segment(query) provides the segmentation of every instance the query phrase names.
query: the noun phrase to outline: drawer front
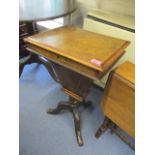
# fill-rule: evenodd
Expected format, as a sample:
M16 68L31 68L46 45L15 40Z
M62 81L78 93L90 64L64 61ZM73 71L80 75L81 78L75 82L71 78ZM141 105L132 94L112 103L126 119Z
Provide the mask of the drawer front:
M127 133L133 137L134 137L135 133L134 134L135 122L135 93L134 86L126 81L120 78L118 75L114 74L109 82L108 86L106 88L106 92L102 102L101 107L106 116L107 116L115 123L121 128L127 132Z

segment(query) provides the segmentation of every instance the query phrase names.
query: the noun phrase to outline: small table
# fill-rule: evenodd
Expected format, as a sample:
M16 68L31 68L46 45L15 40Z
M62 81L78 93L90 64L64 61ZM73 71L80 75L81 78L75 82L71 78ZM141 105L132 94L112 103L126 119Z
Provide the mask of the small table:
M22 30L22 38L20 35L20 41L24 46L24 48L19 49L23 51L24 51L26 45L23 44L23 38L29 35L31 35L37 32L35 24L35 22L39 21L55 19L61 17L67 16L72 14L77 8L76 1L74 0L31 0L20 0L19 3L19 19L20 23L27 23L27 28L23 27ZM25 65L28 64L34 63L34 62L42 64L46 67L48 71L51 70L49 73L53 72L50 66L46 60L46 59L38 56L32 53L29 54L29 55L19 60L23 64L21 65L20 66L20 74L21 73ZM18 75L20 76L22 74ZM26 32L29 31L31 32Z
M115 69L109 74L108 80L104 91L104 95L100 105L101 105L101 109L104 114L105 117L103 123L97 131L96 133L96 137L98 138L109 128L111 128L111 131L115 133L132 148L134 149L134 145L133 144L128 142L128 140L117 131L117 127L118 127L125 131L129 135L133 138L135 138L135 65L128 61L126 61Z
M29 22L40 21L53 19L61 17L66 16L72 13L76 10L76 4L75 0L38 0L20 0L19 3L19 21L22 22Z
M78 109L79 106L82 105L86 107L89 105L89 102L86 102L85 99L89 91L90 86L94 80L100 80L104 75L123 54L124 53L124 49L128 46L129 42L122 40L102 35L87 31L76 27L70 26L66 26L59 28L40 33L24 39L28 44L27 50L40 56L45 57L47 61L51 64L53 71L54 77L56 81L62 84L62 91L69 95L70 99L66 102L60 102L56 109L49 109L46 111L50 114L57 114L63 110L68 110L72 112L74 118L75 126L75 130L78 143L80 146L83 145L83 142L81 134L80 125L80 115Z

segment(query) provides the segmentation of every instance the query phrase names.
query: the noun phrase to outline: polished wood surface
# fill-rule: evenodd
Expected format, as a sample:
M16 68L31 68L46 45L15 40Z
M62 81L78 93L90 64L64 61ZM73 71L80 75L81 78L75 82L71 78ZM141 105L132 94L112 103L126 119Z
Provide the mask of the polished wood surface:
M78 96L83 97L81 98L85 98L87 96L89 89L90 86L92 82L92 80L82 75L67 68L63 67L63 66L53 62L51 62L51 64L55 71L55 73L58 78L59 82L63 87L64 88L71 92L72 92Z
M118 130L118 126L107 117L105 115L103 123L101 125L98 129L95 135L97 139L98 138L106 131L108 130L106 129L110 129L110 133L112 134L114 133L123 141L127 144L134 150L135 150L135 145L132 140L129 140L126 135L121 133L123 132L119 129Z
M122 129L128 133L131 137L135 137L135 93L134 74L134 65L129 62L126 62L119 67L113 72L110 75L106 86L105 91L101 105L101 108L105 115L117 125Z
M69 96L71 96L75 99L80 102L82 102L84 98L78 95L77 96L77 92L76 94L71 91L67 90L69 89L63 88L62 87L62 91L65 93Z
M66 26L64 27L58 28L53 30L49 30L45 32L40 33L27 38L25 38L25 41L31 44L49 51L49 53L55 53L65 57L82 64L83 65L102 72L106 70L111 65L115 62L116 62L119 57L124 54L124 50L129 44L129 42L127 41L122 40L98 34L84 30L81 29L76 27L70 26ZM102 63L98 65L97 65L91 62L92 59L94 59L100 62ZM108 63L111 62L113 63Z
M55 77L56 81L62 84L62 90L70 96L69 101L65 102L60 102L56 108L47 110L48 114L57 114L63 110L69 110L73 114L75 125L75 129L77 140L79 145L82 146L83 144L80 127L80 117L78 109L79 106L82 105L86 107L91 104L90 102L86 102L85 99L88 93L93 80L100 80L105 73L120 57L124 52L125 47L130 43L127 41L121 40L101 35L87 31L71 26L67 26L51 30L34 35L24 39L27 43L27 48L33 55L20 64L21 71L23 70L23 66L27 63L34 62L38 62L38 60L33 61L37 55L40 61L45 63L48 69L49 73ZM91 59L97 59L97 62L102 61L102 65L98 66L91 63Z
M67 94L70 98L69 97L69 101L65 102L67 101L59 102L59 103L55 109L53 109L49 108L47 111L48 114L57 114L64 110L69 110L73 114L75 125L75 131L77 139L79 146L82 146L83 144L83 140L81 135L80 122L80 116L78 108L81 106L88 107L86 106L90 105L90 102L86 102L85 99L89 91L90 85L91 87L92 80L86 77L63 66L53 62L51 62L52 68L54 68L54 71L56 75L57 78L58 76L58 81L62 86L62 91Z
M46 57L50 62L51 59L51 61L60 65L71 70L80 74L89 78L93 80L98 80L101 76L102 75L101 72L97 71L94 69L92 69L79 63L62 56L61 56L58 54L49 52L49 51L42 48L37 48L39 47L29 44L27 46L27 50L33 53L35 53L42 56Z
M135 83L135 68L134 64L130 63L132 62L126 61L126 62L122 64L124 65L120 65L115 71L116 74L120 75L120 76L134 85Z
M60 17L65 16L75 11L77 6L75 0L20 0L19 3L19 20L23 22L38 21L44 20L53 19Z

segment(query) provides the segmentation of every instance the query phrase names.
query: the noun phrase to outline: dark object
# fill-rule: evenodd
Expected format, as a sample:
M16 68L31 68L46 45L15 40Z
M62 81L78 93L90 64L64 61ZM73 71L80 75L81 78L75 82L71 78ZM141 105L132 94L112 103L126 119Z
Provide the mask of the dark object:
M97 131L95 135L97 139L98 138L109 128L107 127L109 127L111 122L110 121L106 116L103 123Z
M52 62L51 63L51 64L55 70L56 78L59 83L63 86L62 91L68 95L69 95L69 101L65 102L59 102L59 103L56 109L51 109L51 108L47 110L47 113L52 114L57 114L63 110L69 110L73 114L75 126L75 130L78 144L81 146L83 145L83 140L81 135L80 122L80 117L78 108L81 106L88 107L91 103L92 102L87 102L84 100L88 93L89 89L91 85L92 80L68 69L56 64Z
M61 111L66 110L70 110L68 111L72 112L74 119L75 127L75 131L77 139L78 144L81 146L83 145L83 140L81 135L80 120L80 116L79 111L78 109L80 105L86 105L88 106L87 102L83 101L82 103L72 97L71 96L68 102L59 102L59 103L56 109L48 109L47 112L49 114L59 114ZM90 106L90 103L89 104Z
M25 66L25 65L33 63L37 63L42 64L45 66L51 76L56 80L56 77L54 73L54 70L50 64L50 62L45 59L45 58L35 54L31 53L29 55L21 59L20 58L19 71L19 77L20 77L22 73Z
M56 64L56 63L51 62L48 60L38 55L32 54L31 52L31 54L24 58L20 60L20 69L19 67L20 72L20 76L21 76L23 69L26 64L30 64L35 62L40 63L42 63L47 68L49 73L57 82L61 83L63 87L62 91L63 91L70 96L69 101L67 102L59 102L59 103L56 109L51 109L51 108L47 110L47 113L52 114L57 114L63 110L69 110L73 114L75 126L75 130L78 143L81 147L83 144L83 140L81 135L80 122L80 117L78 108L81 105L85 107L89 107L91 104L91 102L86 102L84 99L86 96L88 92L91 85L92 80L81 75L68 69Z
M106 116L104 120L104 121L97 131L95 135L97 139L98 138L108 129L110 129L110 133L113 134L114 133L123 141L128 145L130 145L128 146L134 150L135 150L135 147L133 143L129 141L126 137L121 134L123 133L121 133L117 130L118 126L108 118Z
M19 25L19 57L21 58L28 55L29 53L26 49L26 44L23 39L25 39L23 38L31 35L35 33L34 27L33 23L29 22L25 23L27 22L20 22Z

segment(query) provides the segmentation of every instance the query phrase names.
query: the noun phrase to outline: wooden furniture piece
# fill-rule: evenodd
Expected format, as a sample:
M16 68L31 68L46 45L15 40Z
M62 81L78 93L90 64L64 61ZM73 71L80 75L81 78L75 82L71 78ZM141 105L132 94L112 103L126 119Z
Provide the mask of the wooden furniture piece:
M20 33L19 40L19 48L20 58L24 58L20 60L22 62L26 60L30 60L26 62L28 64L32 62L33 63L34 62L43 64L47 69L49 72L49 65L45 58L39 57L37 55L29 54L25 47L26 47L26 43L23 42L23 38L30 35L34 34L38 32L36 24L37 21L50 20L55 19L60 17L69 16L77 9L76 1L74 0L55 0L57 1L51 0L33 0L33 3L32 0L20 0L19 3L19 35Z
M128 61L127 61L120 65L120 66L110 73L106 86L103 98L101 104L101 108L105 116L105 119L103 123L96 133L96 137L98 138L108 127L112 127L112 131L117 126L124 130L127 133L133 138L135 137L135 68L134 64L133 64Z
M35 23L29 22L20 22L19 25L19 54L20 58L27 56L29 53L26 49L26 47L25 49L26 45L23 39L25 39L23 38L34 34L38 32L36 28L36 27Z
M91 84L94 80L100 80L101 78L113 65L124 53L124 49L128 46L129 42L122 40L98 34L81 29L76 27L70 26L65 26L63 27L46 31L32 36L24 39L27 43L27 50L34 54L31 56L39 55L38 57L43 59L46 58L46 62L51 63L48 66L49 71L56 81L62 84L62 90L71 97L68 102L60 102L56 109L49 109L46 111L50 114L56 114L63 110L68 110L72 112L74 117L76 137L79 145L83 145L80 127L80 117L78 109L79 105L84 105L86 108L91 102L86 102L85 99L89 91ZM31 62L32 57L28 57L30 58L20 63L21 73L25 64Z
M65 16L69 15L75 11L77 7L76 2L75 0L41 0L37 1L39 0L19 0L19 20L23 22L29 22L40 21L54 19Z

